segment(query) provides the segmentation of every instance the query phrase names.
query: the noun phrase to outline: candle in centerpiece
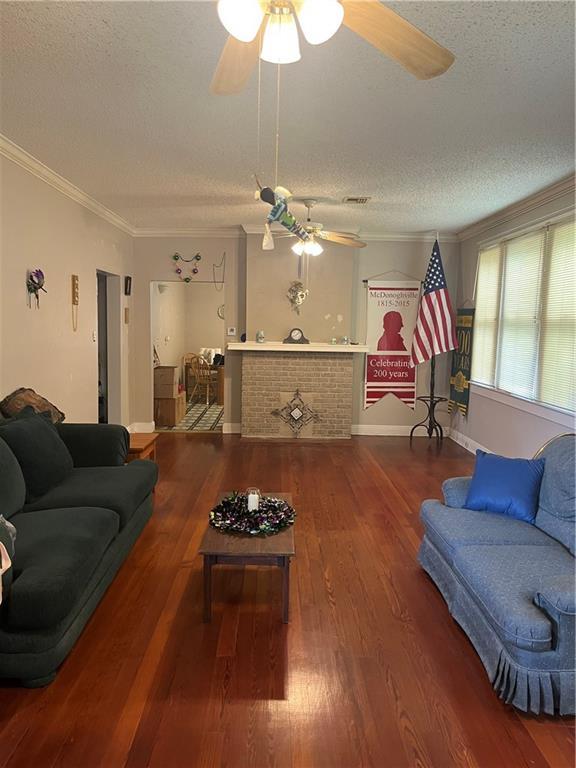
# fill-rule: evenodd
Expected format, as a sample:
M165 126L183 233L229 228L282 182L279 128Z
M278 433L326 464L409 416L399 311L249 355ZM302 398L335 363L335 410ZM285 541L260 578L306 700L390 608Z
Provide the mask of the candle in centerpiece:
M248 510L253 512L258 510L260 497L260 491L255 488L249 488L246 493L247 497L247 504Z

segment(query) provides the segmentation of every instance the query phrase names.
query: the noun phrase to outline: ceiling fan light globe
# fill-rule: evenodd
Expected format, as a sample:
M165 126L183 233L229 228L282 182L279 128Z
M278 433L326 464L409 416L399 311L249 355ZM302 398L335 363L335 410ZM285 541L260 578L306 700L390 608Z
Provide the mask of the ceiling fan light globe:
M243 42L251 42L256 37L264 16L264 12L258 0L218 0L217 10L221 22L230 35Z
M268 18L264 32L262 48L260 58L265 61L276 64L284 64L293 63L300 60L301 56L300 51L297 27L294 15L290 13L271 13Z
M317 241L312 240L304 244L305 245L304 251L309 255L312 256L317 256L323 253L324 249Z
M299 240L293 245L291 249L295 254L299 256L303 255L305 248L305 244L304 242Z
M344 8L338 0L301 0L296 5L298 20L304 36L308 43L315 45L322 44L331 38L338 30L342 23L344 15Z

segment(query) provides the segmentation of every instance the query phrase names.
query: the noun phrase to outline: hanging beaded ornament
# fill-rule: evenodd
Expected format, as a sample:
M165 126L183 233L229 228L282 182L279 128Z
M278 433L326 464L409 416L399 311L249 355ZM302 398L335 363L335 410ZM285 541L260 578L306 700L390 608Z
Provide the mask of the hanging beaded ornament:
M188 283L192 282L192 277L189 275L184 275L184 269L178 265L178 262L189 263L195 263L193 267L189 270L193 275L197 275L199 271L198 267L196 263L201 261L202 258L199 252L189 259L184 258L177 251L172 257L172 258L176 265L175 272L181 281Z

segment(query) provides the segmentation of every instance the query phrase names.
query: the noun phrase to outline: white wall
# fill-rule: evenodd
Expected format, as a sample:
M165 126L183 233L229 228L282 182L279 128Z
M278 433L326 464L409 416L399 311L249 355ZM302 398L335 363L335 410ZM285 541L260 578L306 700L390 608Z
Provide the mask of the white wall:
M473 450L478 445L500 454L519 457L531 457L540 446L555 435L574 430L574 418L547 407L525 403L522 399L497 393L472 385L471 390L468 419L457 413L452 417L453 438ZM478 253L481 243L494 238L503 237L526 227L540 225L575 206L573 189L539 205L525 205L525 212L506 216L495 216L474 227L476 233L461 242L459 302L472 298L474 289Z
M31 387L49 399L64 411L68 421L97 421L98 409L96 270L122 276L133 271L133 239L11 161L0 156L0 205L1 217L0 240L0 395L5 395L21 386ZM121 421L130 424L128 368L130 325L116 330L121 344L122 375ZM41 293L40 308L29 308L25 283L27 270L38 267L45 272L47 293ZM80 300L77 332L72 329L71 274L79 275ZM124 304L124 296L116 298Z
M172 365L181 367L182 357L188 351L187 334L187 312L188 308L187 285L181 282L152 282L150 288L152 341L156 349L161 365Z

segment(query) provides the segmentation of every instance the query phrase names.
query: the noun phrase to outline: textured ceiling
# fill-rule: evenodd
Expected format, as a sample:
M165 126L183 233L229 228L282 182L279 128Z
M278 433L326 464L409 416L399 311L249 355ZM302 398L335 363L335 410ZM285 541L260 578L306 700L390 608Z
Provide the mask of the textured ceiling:
M454 52L457 61L444 77L421 83L345 28L323 46L302 45L302 61L282 69L280 182L297 194L340 199L345 195L371 195L372 201L361 210L334 204L319 205L314 217L331 226L372 231L455 231L571 173L574 163L574 4L569 2L402 2L389 5ZM262 224L265 209L252 198L256 148L256 77L242 95L216 98L209 93L209 83L226 36L212 2L0 2L1 132L54 170L136 226L173 228ZM262 180L271 183L273 172L275 68L262 65L263 140Z

